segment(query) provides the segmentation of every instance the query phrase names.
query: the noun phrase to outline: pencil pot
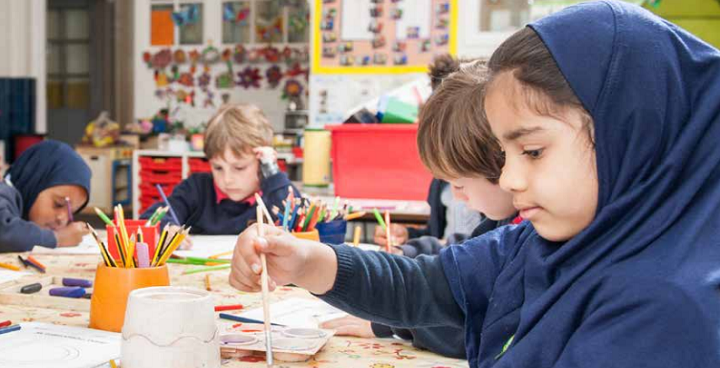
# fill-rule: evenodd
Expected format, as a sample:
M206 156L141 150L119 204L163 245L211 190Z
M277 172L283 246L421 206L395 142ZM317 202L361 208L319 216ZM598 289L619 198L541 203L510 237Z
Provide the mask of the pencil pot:
M215 320L214 307L210 294L203 290L186 287L153 287L133 291L130 295L122 331L121 358L123 368L153 368L162 367L185 368L220 368L219 334Z
M97 268L91 301L90 316L90 328L116 332L120 332L123 325L128 297L133 290L155 286L166 286L170 284L167 266L144 268L124 268L108 267L101 263Z
M312 231L300 232L292 232L292 235L296 237L296 238L310 240L316 241L320 241L320 237L317 229L313 229Z
M152 226L144 226L147 220L125 220L125 226L128 237L136 235L139 228L140 229L143 237L143 242L148 244L149 252L150 255L154 254L155 247L157 243L159 228L159 224ZM106 227L108 239L108 249L112 257L117 260L120 260L116 243L115 232L116 227L107 225ZM118 236L122 236L122 234L117 234ZM117 225L117 221L113 222Z
M341 244L345 242L345 238L347 229L347 221L343 220L336 220L334 221L318 223L316 226L319 236L321 242L329 244Z

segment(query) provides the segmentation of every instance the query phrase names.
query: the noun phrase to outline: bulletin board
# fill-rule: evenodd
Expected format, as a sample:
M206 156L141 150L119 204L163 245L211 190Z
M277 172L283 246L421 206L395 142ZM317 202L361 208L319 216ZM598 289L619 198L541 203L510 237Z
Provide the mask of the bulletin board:
M313 15L313 50L312 73L317 74L359 74L422 73L427 71L427 66L437 54L449 53L455 55L457 50L458 0L316 0Z

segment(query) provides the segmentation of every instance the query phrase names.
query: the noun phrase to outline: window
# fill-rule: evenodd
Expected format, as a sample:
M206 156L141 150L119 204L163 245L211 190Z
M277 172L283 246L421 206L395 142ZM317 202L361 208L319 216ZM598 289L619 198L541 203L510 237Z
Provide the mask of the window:
M88 109L90 104L90 39L90 24L89 11L86 3L84 7L77 7L49 8L47 14L47 38L48 46L46 55L48 76L47 85L47 95L48 107L52 109L70 108L75 109Z

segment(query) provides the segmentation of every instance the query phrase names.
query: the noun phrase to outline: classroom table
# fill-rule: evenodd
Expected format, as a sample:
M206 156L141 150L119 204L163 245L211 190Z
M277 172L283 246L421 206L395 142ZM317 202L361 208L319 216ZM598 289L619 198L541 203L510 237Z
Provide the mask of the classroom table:
M316 356L307 362L297 363L276 362L276 367L393 368L409 367L428 368L454 368L467 367L467 361L447 358L425 351L415 349L408 342L390 338L384 339L370 339L334 336ZM0 320L11 320L15 323L35 321L81 327L88 327L90 313L67 310L10 305L0 305ZM99 259L97 255L45 255L34 256L47 267L47 275L74 277L92 279ZM261 307L261 293L246 293L235 290L228 283L229 270L210 272L211 292L218 305L235 304L243 304L247 310ZM168 264L172 286L190 286L204 289L205 273L183 275L183 270L191 266L176 264ZM292 297L313 298L311 294L301 288L282 287L272 293L271 301L277 301ZM224 362L223 367L265 367L264 357L254 357ZM17 263L17 253L0 254L0 262Z

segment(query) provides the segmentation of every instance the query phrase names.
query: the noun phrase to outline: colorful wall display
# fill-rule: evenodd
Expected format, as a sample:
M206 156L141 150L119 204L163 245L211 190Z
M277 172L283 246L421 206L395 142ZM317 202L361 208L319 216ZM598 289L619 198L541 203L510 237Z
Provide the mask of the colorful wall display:
M456 54L457 34L458 0L316 0L313 18L313 73L326 74L370 73L377 74L425 72L434 55L445 53Z

